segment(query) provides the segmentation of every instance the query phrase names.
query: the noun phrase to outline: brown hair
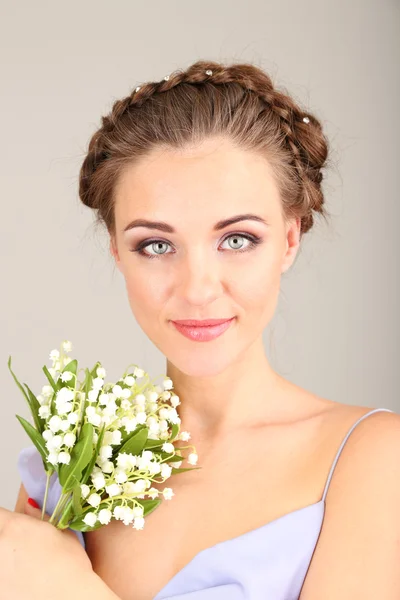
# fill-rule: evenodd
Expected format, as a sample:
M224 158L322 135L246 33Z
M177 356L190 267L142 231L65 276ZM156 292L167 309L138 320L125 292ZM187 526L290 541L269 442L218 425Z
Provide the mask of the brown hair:
M102 126L92 136L79 175L79 196L85 205L97 210L97 221L105 224L110 235L115 236L114 195L118 178L124 168L130 165L156 147L182 149L200 142L211 136L223 136L229 138L237 147L260 153L267 159L273 170L281 197L284 218L300 217L301 221L301 235L309 231L314 222L313 211L326 218L327 214L321 184L323 177L322 170L328 156L328 141L317 118L304 110L285 92L275 88L270 77L261 68L249 63L232 64L228 66L216 62L199 60L185 70L177 70L159 82L149 82L137 87L125 98L115 101L109 114L102 117Z

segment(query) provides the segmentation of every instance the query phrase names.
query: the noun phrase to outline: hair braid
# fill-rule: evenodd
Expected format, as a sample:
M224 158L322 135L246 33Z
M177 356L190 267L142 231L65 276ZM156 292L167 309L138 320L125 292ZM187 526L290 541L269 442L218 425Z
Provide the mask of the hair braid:
M113 227L111 199L115 178L111 184L109 169L94 186L95 174L113 160L115 173L118 165L122 166L135 157L148 151L162 138L161 142L175 146L178 142L172 125L169 140L167 130L169 116L172 123L187 117L188 107L201 111L208 99L210 105L214 98L212 90L223 90L225 101L224 114L240 113L240 126L235 133L236 137L259 120L256 147L268 146L269 140L263 137L262 122L272 123L278 132L276 138L270 140L282 151L286 150L286 161L292 169L288 171L282 184L285 208L290 215L300 214L302 224L302 233L308 231L313 223L312 209L325 215L323 194L320 185L323 178L321 170L326 161L328 153L328 141L324 135L319 120L308 112L304 112L286 91L278 90L267 73L251 64L234 64L227 66L216 62L199 60L184 70L179 69L158 82L147 82L138 86L125 98L115 101L109 114L102 117L102 126L92 137L81 170L79 193L82 201L88 206L99 209L109 230ZM145 115L146 105L151 100L151 106L147 108L148 120L146 129L141 128L140 118ZM245 103L251 94L257 99L258 105ZM200 115L199 124L205 129L206 116ZM206 113L214 115L218 107L214 106ZM179 143L191 140L189 132ZM194 136L196 132L190 114L190 124ZM109 196L108 204L103 202L107 192ZM220 117L218 124L227 123ZM103 193L100 193L100 180L103 186ZM159 123L162 133L156 129ZM252 130L251 140L256 137Z

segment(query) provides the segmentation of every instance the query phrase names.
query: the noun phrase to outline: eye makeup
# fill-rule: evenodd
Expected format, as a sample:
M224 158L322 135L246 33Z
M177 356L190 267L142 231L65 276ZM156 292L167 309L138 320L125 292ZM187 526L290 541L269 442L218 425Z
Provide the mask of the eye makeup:
M146 239L138 243L130 252L135 252L144 257L149 259L160 258L165 255L169 254L173 254L173 252L166 252L158 254L150 254L144 251L147 246L158 244L165 244L171 246L170 242L157 238L152 239ZM249 241L249 245L243 249L231 249L232 252L239 253L244 253L250 251L263 242L262 237L247 233L235 232L236 233L231 233L225 237L222 243L228 239L237 237L239 238L243 238ZM228 250L222 250L225 252Z

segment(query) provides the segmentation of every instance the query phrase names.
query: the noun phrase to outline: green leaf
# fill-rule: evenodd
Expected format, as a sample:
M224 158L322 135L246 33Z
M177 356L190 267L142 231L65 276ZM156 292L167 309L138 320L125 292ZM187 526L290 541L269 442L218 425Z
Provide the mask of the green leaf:
M33 419L37 430L41 433L45 430L44 429L45 421L40 418L39 413L40 404L36 397L30 389L26 383L23 383L28 392L28 400Z
M41 434L27 421L23 418L18 415L16 415L17 418L41 455L45 465L47 471L47 459L48 453L47 449L45 445L45 441Z
M98 520L93 527L86 524L83 520L84 517L80 516L72 521L69 525L69 528L76 531L87 532L96 530L103 526Z
M84 472L81 481L82 484L86 484L87 481L91 474L94 467L101 447L106 427L104 423L99 434L97 443L91 459Z
M72 360L63 368L62 373L66 372L70 372L74 374L76 377L78 363L76 359Z
M82 428L79 441L72 450L70 463L68 465L62 464L59 470L59 480L64 493L73 490L73 488L76 484L76 480L81 481L82 473L83 469L87 466L91 459L93 451L93 425L89 423L85 423Z
M171 475L182 472L194 470L201 469L202 467L181 468L180 468L172 467Z
M126 453L130 454L137 455L141 453L145 446L146 441L148 437L148 427L144 427L140 429L135 431L119 449L118 453Z
M55 392L57 393L58 389L58 388L51 375L46 366L42 366L44 367L42 369L46 376L50 384L54 391Z
M109 508L106 503L100 504L96 509L91 506L84 511L79 517L73 519L69 525L70 528L74 530L84 532L93 531L98 529L104 525L98 521L97 521L94 526L90 526L86 524L83 520L88 512L97 512L97 514L101 510L105 508Z
M175 423L175 424L172 425L171 430L171 435L168 441L170 441L170 442L174 440L178 434L180 429L180 425Z
M182 462L184 459L184 457L177 455L171 455L165 452L161 452L161 458L163 459L167 459L166 461L167 463L172 462Z
M147 516L149 514L155 510L160 504L162 501L162 499L158 498L157 499L141 500L138 499L137 502L144 508L143 517Z
M8 367L13 377L15 382L21 391L25 398L30 407L29 398L27 394L15 375L11 368L11 356L9 356L8 365Z
M145 445L145 449L151 449L154 451L161 450L162 445L165 443L165 440L154 439L148 438Z
M77 483L73 488L72 493L73 491L72 501L73 511L74 515L78 517L82 514L83 510L81 502L82 497L81 494L81 485L78 481Z

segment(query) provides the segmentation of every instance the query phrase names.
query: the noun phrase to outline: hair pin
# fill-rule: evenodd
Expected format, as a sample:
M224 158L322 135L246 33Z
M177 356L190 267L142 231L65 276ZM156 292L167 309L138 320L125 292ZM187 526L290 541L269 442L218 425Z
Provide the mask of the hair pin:
M305 116L303 119L303 123L304 122L308 124L310 121L309 117Z

